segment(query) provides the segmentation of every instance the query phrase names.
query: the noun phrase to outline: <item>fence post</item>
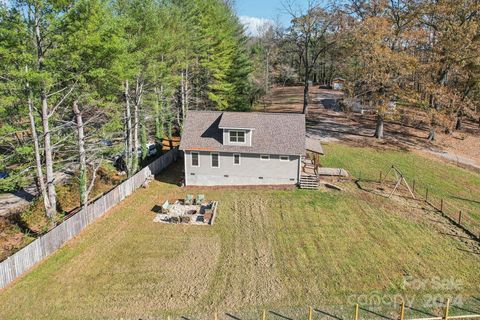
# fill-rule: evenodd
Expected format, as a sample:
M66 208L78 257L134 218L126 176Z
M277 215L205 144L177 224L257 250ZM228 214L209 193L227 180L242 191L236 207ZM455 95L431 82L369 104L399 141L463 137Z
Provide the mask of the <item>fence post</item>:
M425 201L428 202L428 198L429 190L427 185L426 190L425 197Z
M442 197L441 202L440 209L441 213L443 213L444 201Z
M462 216L462 212L460 209L458 217L458 224L461 225Z
M444 320L448 320L449 309L450 299L447 299L447 300L444 312Z
M382 183L382 171L380 171L380 178L379 182Z
M412 193L415 193L415 187L416 183L414 182L417 180L413 179L412 184Z
M354 320L358 320L359 318L359 307L358 302L355 306L355 313Z
M262 320L266 320L266 311L264 308L262 316Z
M403 301L401 304L400 319L400 320L404 320L404 316L405 312L404 313L405 309L405 305Z
M311 306L309 306L309 310L308 319L311 320L312 320L312 311L313 311Z

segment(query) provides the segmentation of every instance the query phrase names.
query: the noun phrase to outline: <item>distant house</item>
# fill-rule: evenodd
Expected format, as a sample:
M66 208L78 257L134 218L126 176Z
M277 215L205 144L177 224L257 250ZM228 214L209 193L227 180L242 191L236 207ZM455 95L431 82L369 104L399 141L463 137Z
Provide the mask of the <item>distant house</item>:
M305 115L298 114L239 112L196 111L190 111L184 124L183 133L179 149L184 151L185 171L185 185L279 185L296 184L300 181L302 159L306 151L305 122Z
M334 78L332 81L332 89L335 90L343 90L344 86L345 80L341 78Z

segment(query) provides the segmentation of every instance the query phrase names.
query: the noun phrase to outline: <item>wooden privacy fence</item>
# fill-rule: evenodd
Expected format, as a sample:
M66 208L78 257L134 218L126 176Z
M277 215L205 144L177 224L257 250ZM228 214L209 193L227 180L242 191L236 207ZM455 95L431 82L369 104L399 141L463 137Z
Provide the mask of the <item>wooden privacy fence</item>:
M82 230L96 219L130 195L137 189L143 185L147 178L153 174L157 174L168 166L177 159L178 153L178 149L173 149L163 155L133 176L90 204L85 208L63 222L47 233L20 250L0 263L0 288L4 287L28 270L43 259L53 253Z

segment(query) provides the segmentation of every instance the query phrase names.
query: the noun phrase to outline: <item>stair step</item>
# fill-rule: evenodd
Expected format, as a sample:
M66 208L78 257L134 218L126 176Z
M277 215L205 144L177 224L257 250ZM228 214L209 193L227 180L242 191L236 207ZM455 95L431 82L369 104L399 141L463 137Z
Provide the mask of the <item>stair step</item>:
M306 189L315 190L319 188L319 179L316 175L310 174L305 174L300 176L299 187L302 189Z

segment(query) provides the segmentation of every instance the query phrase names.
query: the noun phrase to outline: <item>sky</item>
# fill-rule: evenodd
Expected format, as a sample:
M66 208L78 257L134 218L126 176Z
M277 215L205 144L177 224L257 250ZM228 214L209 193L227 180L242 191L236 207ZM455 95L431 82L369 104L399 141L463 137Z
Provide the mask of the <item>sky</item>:
M281 4L285 1L283 0L235 0L235 6L237 14L240 18L240 20L246 27L247 34L255 35L256 33L257 27L267 23L273 23L273 21L278 21L284 26L288 26L290 18ZM297 0L296 2L300 5L307 0Z

